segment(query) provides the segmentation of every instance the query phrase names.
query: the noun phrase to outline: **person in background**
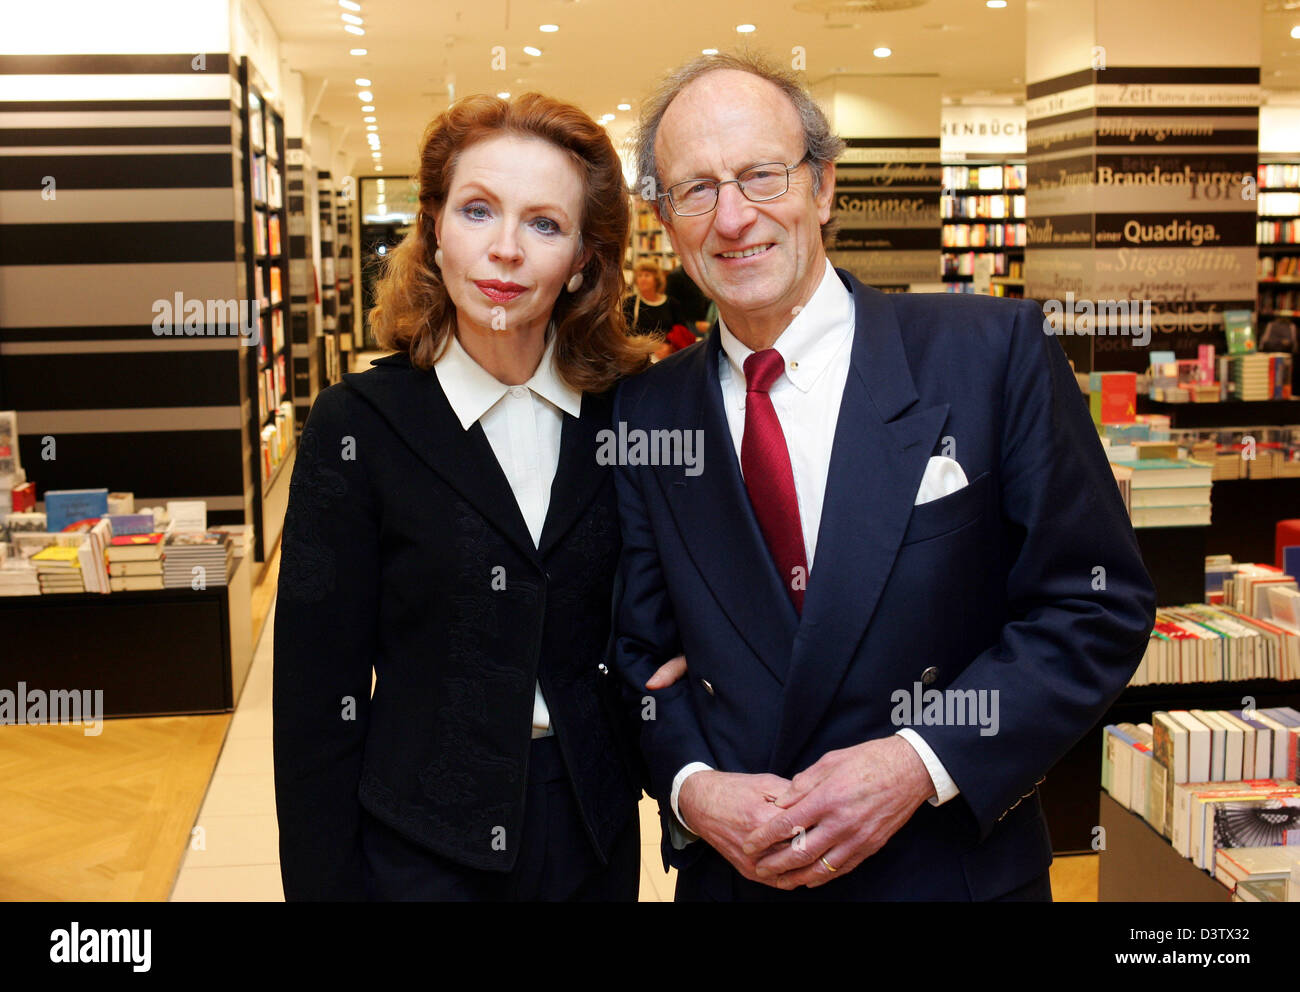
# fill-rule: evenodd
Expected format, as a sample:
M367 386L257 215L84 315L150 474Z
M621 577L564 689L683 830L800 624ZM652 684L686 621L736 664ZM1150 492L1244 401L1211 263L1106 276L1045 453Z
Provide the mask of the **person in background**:
M691 321L681 304L666 293L666 279L658 264L651 260L641 260L634 267L633 291L624 302L624 313L630 333L659 336L663 338L663 344L655 354L655 359L661 359L694 343L697 337L690 329Z

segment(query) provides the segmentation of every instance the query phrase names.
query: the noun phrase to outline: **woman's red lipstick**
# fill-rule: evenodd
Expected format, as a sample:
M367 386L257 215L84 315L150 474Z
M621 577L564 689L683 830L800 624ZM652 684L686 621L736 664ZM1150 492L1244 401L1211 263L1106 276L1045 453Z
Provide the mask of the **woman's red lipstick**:
M509 302L517 297L525 291L526 287L510 282L505 282L497 280L479 280L474 282L483 294L493 301L499 303Z

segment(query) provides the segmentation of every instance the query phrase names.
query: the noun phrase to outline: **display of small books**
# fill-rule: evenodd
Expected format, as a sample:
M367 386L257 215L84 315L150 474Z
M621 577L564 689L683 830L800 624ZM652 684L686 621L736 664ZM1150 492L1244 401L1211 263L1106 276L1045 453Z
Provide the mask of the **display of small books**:
M0 564L0 596L22 596L39 595L41 591L36 568L27 560L14 557L10 557Z
M207 588L226 585L233 554L229 536L221 532L206 531L191 533L178 532L169 534L164 549L164 587L169 588Z
M54 545L41 550L31 557L31 561L36 570L41 594L74 593L85 592L85 587L82 575L78 549Z

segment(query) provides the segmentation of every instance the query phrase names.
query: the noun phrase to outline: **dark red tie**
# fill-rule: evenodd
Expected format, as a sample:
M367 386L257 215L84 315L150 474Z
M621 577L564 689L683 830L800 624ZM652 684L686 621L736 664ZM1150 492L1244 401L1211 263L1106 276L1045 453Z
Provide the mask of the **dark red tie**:
M768 392L784 368L784 359L774 348L750 354L744 364L747 390L745 424L741 449L741 463L745 484L760 527L774 561L797 611L801 615L807 576L806 555L790 457L782 429Z

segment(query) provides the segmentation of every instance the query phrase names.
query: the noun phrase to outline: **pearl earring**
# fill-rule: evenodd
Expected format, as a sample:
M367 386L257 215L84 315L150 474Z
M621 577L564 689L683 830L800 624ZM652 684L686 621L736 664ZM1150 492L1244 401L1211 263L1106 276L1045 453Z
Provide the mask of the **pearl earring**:
M433 259L436 266L440 269L443 267L444 258L442 249L439 248L434 251Z
M583 284L584 277L582 272L578 272L571 277L566 284L566 288L571 294L577 292Z

